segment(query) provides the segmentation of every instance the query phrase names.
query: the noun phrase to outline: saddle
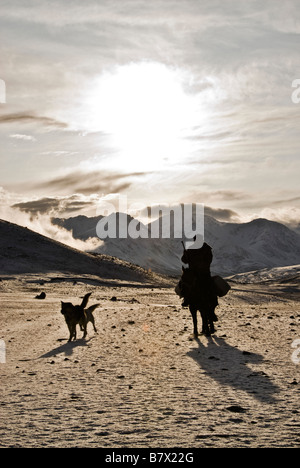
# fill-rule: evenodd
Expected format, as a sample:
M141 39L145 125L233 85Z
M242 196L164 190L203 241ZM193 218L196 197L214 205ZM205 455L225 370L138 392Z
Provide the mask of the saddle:
M211 277L215 293L218 297L222 297L226 296L231 289L231 286L221 277L219 275ZM184 277L185 276L184 272L179 282L175 288L175 293L181 298L185 298L185 293L187 289L192 289L195 284L197 277L190 275L188 282Z
M228 282L223 279L222 277L218 276L213 276L212 279L213 280L217 296L219 297L223 297L226 296L231 289L231 287L228 283Z

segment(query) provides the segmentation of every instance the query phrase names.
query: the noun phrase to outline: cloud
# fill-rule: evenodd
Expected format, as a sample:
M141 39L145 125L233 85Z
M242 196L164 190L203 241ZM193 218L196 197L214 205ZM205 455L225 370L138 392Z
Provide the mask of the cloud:
M102 172L98 170L94 172L90 172L77 170L41 183L30 184L30 189L36 192L48 193L48 196L34 197L18 197L16 203L10 203L11 207L34 216L46 214L53 216L65 216L76 213L97 211L98 204L103 200L103 196L118 197L118 194L123 193L134 185L136 180L148 174L143 172L135 172L127 174ZM9 193L3 190L3 197ZM18 189L22 188L26 191L26 184ZM1 198L1 189L0 191L0 200ZM13 200L10 196L9 200Z
M204 203L208 203L217 202L217 203L224 202L229 202L234 203L238 201L249 200L249 193L236 190L217 190L215 191L211 190L209 191L195 191L188 197L187 201L192 202Z
M37 214L43 214L48 213L54 211L60 211L61 204L61 200L53 198L42 198L42 199L31 201L17 203L11 206L12 208L16 208L24 212L36 215Z
M83 8L81 2L77 0L73 0L66 8L62 7L62 1L58 0L52 0L51 7L48 1L42 0L27 0L26 5L21 0L11 0L1 11L3 17L7 20L21 21L25 23L32 23L60 27L86 24L90 26L102 22L119 25L122 24L144 26L148 24L155 24L159 23L168 24L168 21L179 23L183 21L189 21L196 22L195 16L199 16L199 12L205 12L209 3L202 1L204 8L199 4L198 0L183 0L178 4L178 0L168 0L167 4L164 0L155 0L155 2L149 2L142 0L126 0L126 7L123 0L111 2L111 0L86 0ZM214 19L222 14L206 14L206 20L211 15Z
M298 195L297 197L293 197L288 199L277 200L273 201L273 205L291 205L293 203L299 205L300 205L300 198Z
M28 141L36 142L38 140L34 137L29 135L19 134L11 134L13 135L9 135L9 138L15 139L19 140Z
M229 209L215 208L205 206L205 214L214 218L218 220L218 221L229 222L239 222L240 220L240 216L234 211Z
M3 115L0 115L0 124L26 123L39 123L47 127L54 127L64 129L68 128L68 125L65 123L52 118L43 116L39 116L34 113L21 112L23 113L15 113Z
M232 210L228 209L219 208L215 208L204 205L204 214L212 217L219 221L228 222L240 222L240 217L238 213ZM153 204L155 205L145 207L137 211L138 214L134 213L134 209L130 214L134 217L137 216L139 220L143 221L146 225L149 221L149 217L151 215L153 208L160 208L161 210L164 208L171 211L173 210L176 212L177 209L182 209L186 206L193 205L190 203L185 204L165 205L162 204L160 205ZM158 214L161 216L161 213ZM153 211L156 212L156 210Z
M46 197L38 199L23 201L14 204L10 207L29 214L33 217L46 214L53 216L67 216L74 213L78 214L82 211L86 212L92 210L96 211L97 202L97 198L92 196L72 195L73 196L59 197Z
M111 176L98 170L85 171L71 169L96 155L107 159L119 171L115 158L116 150L106 137L75 138L74 133L68 132L74 119L76 131L86 114L85 90L89 89L94 97L93 83L103 72L131 62L154 61L183 71L191 77L184 90L198 106L198 126L189 132L189 149L183 155L177 183L172 183L166 174L158 175L146 194L166 200L181 201L185 194L203 188L196 201L207 203L216 210L220 207L240 212L240 208L260 209L268 203L267 198L260 196L263 190L268 195L282 188L298 189L296 157L299 153L299 108L291 103L291 81L298 77L300 14L299 0L252 2L229 0L157 0L153 2L138 0L93 0L65 2L61 0L11 0L0 5L0 26L2 33L1 54L2 59L1 76L7 84L9 114L0 116L3 167L1 183L14 183L14 188L29 180L27 195L36 190L44 204L30 206L32 210L61 209L59 198L78 193L85 195L136 190L136 199L146 192L147 186L141 177L137 183L132 175L125 177L116 173ZM27 144L36 124L46 131L39 132L37 144ZM52 152L61 158L43 158ZM11 135L12 141L2 135L6 132ZM167 154L172 168L172 154ZM54 137L48 130L57 130ZM274 197L269 196L270 207ZM66 209L73 209L70 203Z
M74 239L71 232L64 229L59 226L52 224L50 215L44 214L42 215L38 213L34 217L28 213L21 212L20 210L13 208L0 209L0 216L1 218L32 230L52 239L74 248L85 251L94 250L102 244L100 240L95 238L84 241Z
M286 207L277 208L275 209L271 207L264 208L259 212L252 215L252 218L264 218L282 223L293 229L300 225L300 208L293 206L284 206Z
M106 173L102 171L88 172L77 170L78 171L71 172L63 176L57 177L49 181L46 181L40 184L35 184L36 189L42 189L50 191L55 191L55 193L78 193L86 195L97 194L101 195L106 194L123 192L131 187L135 178L144 176L147 173L139 172L126 174L116 173Z
M56 215L62 216L69 211L78 213L83 207L92 209L92 214L96 214L96 201L92 197L88 198L76 196L66 197L65 199L61 198L46 198L38 200L20 201L10 206L16 198L21 198L20 196L6 191L0 186L0 219L8 221L28 228L45 236L80 250L86 251L93 250L100 246L103 243L98 239L90 239L84 242L73 238L72 233L58 226L54 226L51 221L52 217Z

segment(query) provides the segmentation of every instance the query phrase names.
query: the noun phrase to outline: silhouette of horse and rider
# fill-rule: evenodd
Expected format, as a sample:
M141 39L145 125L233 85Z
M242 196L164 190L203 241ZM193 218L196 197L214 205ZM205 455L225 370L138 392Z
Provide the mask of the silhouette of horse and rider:
M179 283L175 289L176 293L183 299L183 307L189 307L193 319L194 331L194 336L198 337L198 328L197 311L200 312L202 319L202 333L209 336L215 332L214 323L218 321L215 310L218 305L218 297L222 297L226 295L230 289L228 283L219 276L212 277L210 268L213 260L212 248L205 242L201 248L193 248L194 246L186 250L184 246L184 253L181 259L184 264L188 264L188 268L182 268L182 275ZM196 238L194 238L195 244L196 247Z

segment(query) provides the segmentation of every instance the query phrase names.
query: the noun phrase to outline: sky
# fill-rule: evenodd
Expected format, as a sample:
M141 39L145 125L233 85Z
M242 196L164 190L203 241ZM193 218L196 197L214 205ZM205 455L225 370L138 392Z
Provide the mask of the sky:
M154 204L203 203L219 220L237 222L263 217L296 226L300 223L299 164L300 103L293 99L293 82L300 78L300 0L179 0L8 0L0 1L0 217L17 221L20 210L25 213L68 217L80 214L95 216L103 199L118 200L118 194L128 197L128 205L137 203L147 206Z

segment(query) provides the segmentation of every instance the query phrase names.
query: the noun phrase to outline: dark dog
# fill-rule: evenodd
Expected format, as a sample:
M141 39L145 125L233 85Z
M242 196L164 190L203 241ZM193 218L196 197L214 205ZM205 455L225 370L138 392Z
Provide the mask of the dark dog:
M80 324L80 328L84 333L83 338L86 338L87 334L87 325L90 321L94 327L94 331L97 332L93 315L94 310L100 305L98 304L94 305L85 310L92 292L84 297L81 306L74 306L73 304L61 302L62 305L61 312L64 316L70 333L69 343L72 339L76 340L77 335L76 330L76 326Z

